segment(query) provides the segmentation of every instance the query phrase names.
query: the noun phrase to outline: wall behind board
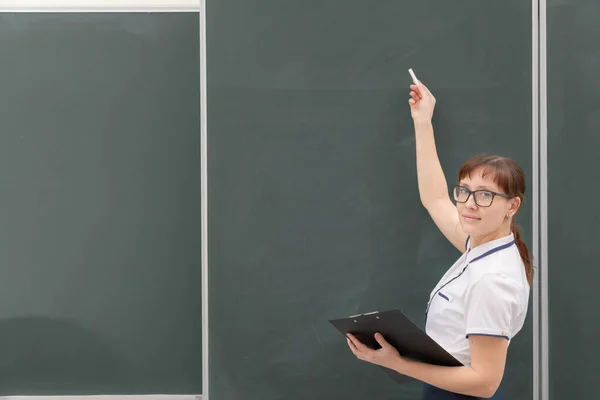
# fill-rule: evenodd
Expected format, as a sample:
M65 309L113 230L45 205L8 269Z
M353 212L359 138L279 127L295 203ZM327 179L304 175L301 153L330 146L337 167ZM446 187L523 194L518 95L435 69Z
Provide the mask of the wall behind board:
M487 151L513 157L522 165L531 183L532 100L531 95L531 3L514 0L499 2L464 1L459 4L442 0L365 2L354 0L310 1L275 0L226 0L207 3L208 144L210 349L210 397L216 399L413 399L419 397L421 384L397 385L378 369L355 360L342 337L326 320L363 312L400 308L422 327L429 292L459 255L445 240L420 204L416 179L414 134L407 103L410 80L407 69L411 67L439 99L434 122L439 154L451 185L462 162L472 155ZM531 312L523 330L511 343L504 385L508 399L530 399L533 386ZM531 196L518 217L527 242L531 242Z
M0 288L0 395L137 394L199 394L202 389L202 351L200 199L200 129L198 13L100 13L0 14L0 127L0 186L2 190L0 213L0 263L2 270Z

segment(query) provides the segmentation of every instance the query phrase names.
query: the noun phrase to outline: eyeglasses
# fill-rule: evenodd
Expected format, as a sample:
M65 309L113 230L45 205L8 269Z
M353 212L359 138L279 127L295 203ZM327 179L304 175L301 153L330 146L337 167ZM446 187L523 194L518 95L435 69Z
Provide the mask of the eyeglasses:
M460 203L466 203L471 195L473 193L474 200L477 205L481 207L487 207L491 206L495 196L503 197L508 199L512 198L512 196L487 190L478 190L472 191L467 188L457 185L456 184L453 188L454 201L455 200Z

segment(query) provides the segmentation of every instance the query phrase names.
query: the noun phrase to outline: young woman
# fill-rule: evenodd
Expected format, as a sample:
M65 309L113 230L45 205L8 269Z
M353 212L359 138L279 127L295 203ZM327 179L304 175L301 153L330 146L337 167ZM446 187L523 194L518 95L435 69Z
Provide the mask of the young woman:
M529 293L533 278L533 268L528 248L521 238L515 219L525 194L525 177L523 171L513 160L495 155L482 155L471 158L463 165L458 174L458 184L451 189L456 206L449 197L447 183L436 152L432 123L435 98L421 81L411 86L409 103L415 128L417 160L418 186L422 203L439 229L452 244L463 253L444 275L431 293L426 312L426 333L465 365L460 367L447 367L426 364L405 359L378 333L375 337L382 347L378 350L369 349L352 335L348 335L348 346L359 359L383 366L424 382L423 400L490 398L497 400L504 399L500 386L503 377L508 346L511 340L522 328L527 312Z

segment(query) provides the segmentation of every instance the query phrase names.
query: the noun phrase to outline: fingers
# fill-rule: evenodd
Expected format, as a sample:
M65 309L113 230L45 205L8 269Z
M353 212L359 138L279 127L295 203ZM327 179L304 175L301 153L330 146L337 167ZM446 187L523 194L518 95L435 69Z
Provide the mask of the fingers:
M429 96L433 97L433 96L427 87L419 81L418 86L420 90L422 96Z
M429 90L424 84L419 81L418 84L411 84L410 86L411 90L412 90L418 94L421 98L428 95L431 95L431 92Z
M380 333L376 333L374 336L376 341L380 344L383 349L389 345L387 341L385 339Z
M348 333L347 338L348 344L353 354L359 359L363 361L368 361L372 359L372 355L373 351L363 344L352 335Z
M348 345L350 348L352 352L357 358L362 360L364 357L363 353L360 351L354 342L353 339L355 340L355 338L351 339L350 336L347 336L347 339Z
M418 101L422 99L422 97L419 88L415 85L410 85L410 87L412 90L410 93L411 98L409 100L409 105L411 106L415 105Z
M410 85L410 97L408 101L410 107L412 108L416 105L423 99L427 105L435 105L436 101L435 97L431 93L427 87L419 81L416 83Z
M359 351L363 351L368 348L355 337L352 334L348 333L347 336L349 340L350 344L351 344Z
M419 100L422 98L422 93L419 87L415 85L410 85L411 92L410 93L411 97L418 101Z
M423 98L421 89L419 86L412 84L414 85L410 85L411 90L409 94L410 94L409 105L412 106L416 104L418 102Z
M357 356L359 355L359 351L358 350L352 341L348 338L347 339L348 345L355 356Z

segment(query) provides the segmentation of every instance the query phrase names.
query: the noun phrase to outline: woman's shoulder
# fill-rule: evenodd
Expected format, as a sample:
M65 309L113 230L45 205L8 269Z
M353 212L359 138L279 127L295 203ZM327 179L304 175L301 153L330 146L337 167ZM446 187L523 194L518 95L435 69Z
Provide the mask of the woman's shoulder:
M470 271L471 279L472 284L483 278L490 280L496 279L507 280L512 280L520 286L524 284L528 286L525 268L523 261L517 248L515 246L500 252L494 253L487 257L478 265Z
M514 301L518 303L526 302L529 296L530 289L522 261L519 256L518 260L509 260L502 258L486 263L484 268L474 269L470 275L469 284L466 292L487 296L495 296L499 299L504 299Z

